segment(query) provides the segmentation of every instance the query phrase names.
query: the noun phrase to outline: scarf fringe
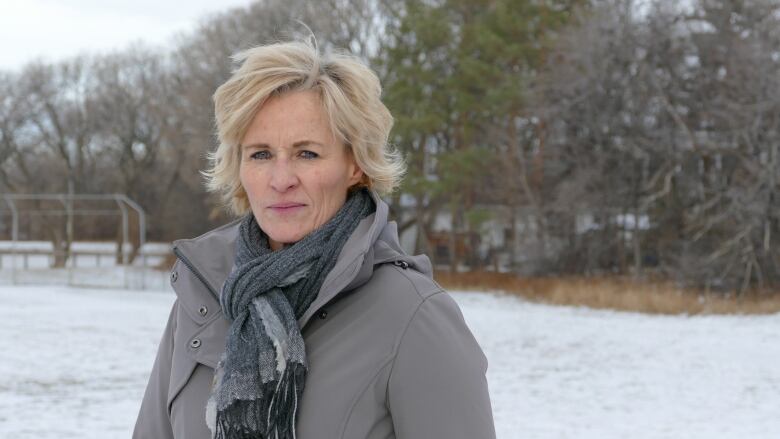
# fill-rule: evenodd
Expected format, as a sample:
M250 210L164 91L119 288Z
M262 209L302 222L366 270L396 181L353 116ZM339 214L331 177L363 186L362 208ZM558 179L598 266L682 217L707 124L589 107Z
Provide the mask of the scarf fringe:
M306 368L298 363L291 363L280 376L278 380L270 381L261 386L261 395L271 395L271 398L260 398L253 400L235 400L224 409L217 411L213 439L295 439L295 424L296 416L305 381Z

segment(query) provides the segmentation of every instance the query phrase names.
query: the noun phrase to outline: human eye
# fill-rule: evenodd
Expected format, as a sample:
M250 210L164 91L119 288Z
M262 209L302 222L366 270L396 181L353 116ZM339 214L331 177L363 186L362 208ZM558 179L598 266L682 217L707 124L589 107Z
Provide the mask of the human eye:
M250 154L250 159L255 160L265 160L270 158L270 152L267 150L258 150Z
M300 157L308 160L315 159L319 157L319 154L316 153L312 151L306 150L302 150L300 153Z

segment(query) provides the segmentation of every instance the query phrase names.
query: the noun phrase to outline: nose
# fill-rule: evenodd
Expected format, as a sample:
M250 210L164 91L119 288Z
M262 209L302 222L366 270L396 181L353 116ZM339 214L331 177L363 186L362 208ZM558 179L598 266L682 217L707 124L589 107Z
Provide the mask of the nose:
M271 169L270 186L276 191L281 192L285 192L297 186L299 182L299 180L293 168L286 158L275 161Z

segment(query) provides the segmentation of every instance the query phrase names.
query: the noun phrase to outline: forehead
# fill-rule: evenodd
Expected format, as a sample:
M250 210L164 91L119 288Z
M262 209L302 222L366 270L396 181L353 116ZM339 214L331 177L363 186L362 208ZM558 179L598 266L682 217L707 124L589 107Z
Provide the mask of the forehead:
M314 91L303 91L289 92L273 96L266 101L255 114L242 141L242 145L261 142L270 144L295 142L302 137L308 137L318 141L330 143L335 137L331 129L328 117L322 106L319 95Z
M324 116L320 96L314 90L307 90L305 91L292 91L271 95L261 106L257 113L276 113L282 110L305 113L309 113Z

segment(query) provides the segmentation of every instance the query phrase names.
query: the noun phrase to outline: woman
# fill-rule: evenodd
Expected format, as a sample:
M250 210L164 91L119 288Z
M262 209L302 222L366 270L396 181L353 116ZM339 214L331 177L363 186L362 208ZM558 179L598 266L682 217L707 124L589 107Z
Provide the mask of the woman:
M404 166L386 143L393 119L380 100L380 81L372 71L350 55L321 55L312 43L291 42L258 47L238 55L241 67L214 93L219 142L208 177L210 190L217 191L239 219L194 239L174 242L177 259L170 278L177 296L152 371L135 428L134 438L425 438L490 438L495 436L485 375L487 362L454 301L432 279L428 257L408 255L400 248L395 222L388 222L388 207L379 196L395 189Z

